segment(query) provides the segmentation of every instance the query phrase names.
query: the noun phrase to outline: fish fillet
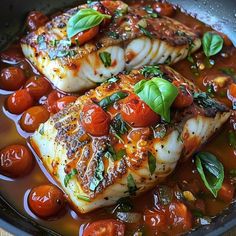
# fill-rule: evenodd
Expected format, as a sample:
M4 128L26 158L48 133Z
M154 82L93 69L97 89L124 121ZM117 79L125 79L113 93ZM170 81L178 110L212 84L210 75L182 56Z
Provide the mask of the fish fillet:
M73 45L67 37L66 29L69 18L76 13L80 9L88 7L88 5L82 5L69 10L54 18L44 26L26 36L21 42L22 49L24 54L42 74L43 74L59 89L66 92L75 92L91 88L111 77L123 71L138 68L144 65L163 64L173 64L185 58L188 54L197 50L201 45L201 41L197 35L192 30L176 20L166 17L162 17L152 18L144 9L144 7L136 8L130 7L121 1L117 1L118 5L116 12L113 12L112 22L105 28L92 40L81 46ZM105 52L109 53L111 60L109 66L105 66L99 55ZM122 16L117 16L118 11L126 12Z
M123 142L115 138L111 131L108 136L94 137L86 133L81 124L81 111L84 105L88 102L99 102L104 98L113 94L118 91L124 91L127 93L133 93L133 88L136 83L143 79L150 79L143 75L142 70L134 70L127 74L120 74L116 76L116 82L112 81L105 82L94 90L91 90L61 111L50 118L46 123L42 124L30 139L32 146L51 175L55 178L67 195L70 202L79 213L86 213L101 207L112 205L120 198L130 195L130 181L135 187L135 194L137 195L150 189L165 179L175 168L178 161L188 158L205 142L215 133L228 118L230 114L229 110L223 105L210 98L204 93L197 89L194 85L168 66L160 66L160 69L168 81L179 81L183 84L187 84L194 95L194 102L191 106L181 110L171 108L171 122L169 123L162 121L153 127L135 128L128 127L126 133L121 136ZM111 114L113 121L118 113L123 100L121 99L106 110ZM106 154L110 147L114 147L115 153L124 150L123 156L115 160L107 156ZM100 179L97 184L96 188L91 188L91 184L98 175ZM155 167L152 174L150 170L150 153L153 157L152 161ZM76 170L67 183L64 182L72 170ZM114 139L116 140L113 146Z

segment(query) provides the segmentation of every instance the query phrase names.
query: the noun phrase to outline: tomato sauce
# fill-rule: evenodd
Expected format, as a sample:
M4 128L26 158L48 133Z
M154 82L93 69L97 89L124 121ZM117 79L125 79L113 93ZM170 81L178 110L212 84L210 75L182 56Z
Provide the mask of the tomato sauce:
M111 213L115 210L115 206L108 207L104 209L100 209L88 214L82 215L77 214L67 206L64 215L52 220L43 220L36 216L29 208L27 199L31 189L37 186L51 183L56 184L47 172L39 160L35 158L37 160L32 171L24 177L15 179L0 175L0 193L15 209L25 216L33 219L42 225L63 235L81 235L86 225L97 220L117 218ZM227 96L227 89L225 85L214 84L213 78L225 75L219 70L223 68L233 68L236 72L236 49L228 43L219 54L211 58L210 64L205 62L201 49L192 56L196 63L202 64L202 70L198 69L197 73L191 62L185 59L173 66L173 68L192 81L203 91L208 91L210 86L214 86L215 91L210 90L211 95L223 102L228 106L232 108L232 103ZM184 189L186 194L191 191L197 199L196 204L198 203L199 209L203 209L204 217L217 215L229 206L230 202L224 201L219 198L214 198L204 186L194 164L192 158L187 161L179 163L175 170L162 185L170 188L177 193L179 188ZM229 130L233 130L233 125L235 128L236 116L234 113L231 118L217 134L205 145L201 149L201 151L208 151L214 154L223 164L225 171L225 180L234 184L234 179L230 177L230 171L236 168L236 151L229 144L228 138L229 134ZM19 121L21 116L9 113L6 108L6 101L11 93L4 90L0 90L0 105L1 109L0 116L0 149L12 144L26 144L29 134L20 127ZM134 211L143 214L148 211L154 209L160 212L167 212L167 209L159 209L155 204L156 189L156 188L132 200L132 203ZM174 15L171 10L166 9L171 12L173 18L178 20L186 25L199 31L201 35L205 32L212 29L188 15L182 13L177 9ZM22 68L26 73L28 78L33 75L37 76L40 74L25 60L18 62L14 61L8 62L7 58L0 63L0 69L12 66ZM142 219L137 224L126 224L126 234L137 232L138 229L144 229L150 234L154 232L151 228L144 224ZM48 90L38 103L42 105L46 103L48 94L53 91L54 95L58 99L65 96L65 94L55 95L56 91L53 87L51 91ZM21 57L18 47L14 46L10 46L11 54L16 57ZM193 227L200 225L196 218L193 222ZM178 231L171 231L171 228L166 234L181 233ZM55 111L55 107L50 106L50 112ZM74 97L67 100L74 100ZM196 206L192 207L196 210ZM186 206L190 208L193 206Z

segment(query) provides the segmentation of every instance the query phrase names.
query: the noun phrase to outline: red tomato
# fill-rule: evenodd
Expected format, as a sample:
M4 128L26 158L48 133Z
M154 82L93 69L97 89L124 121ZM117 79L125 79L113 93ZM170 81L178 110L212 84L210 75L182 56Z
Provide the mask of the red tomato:
M102 2L95 1L95 2L90 4L92 5L91 7L95 10L103 14L110 15L111 15L111 13L109 9L103 4L105 2L100 3ZM108 25L111 21L112 20L107 18L103 20L101 24L101 28L103 28Z
M174 7L170 4L166 2L158 2L153 4L153 8L154 8L156 12L163 16L167 16L169 17L173 15L175 11Z
M233 200L234 194L235 189L234 186L227 182L224 182L222 185L222 186L218 193L218 197L222 200L226 202L231 202Z
M45 122L49 119L50 115L46 108L42 106L33 106L24 112L20 120L20 125L23 130L27 132L33 132L38 128L40 124Z
M2 61L10 62L13 63L17 63L25 58L24 57L24 56L22 52L20 44L18 43L19 44L14 44L10 46L10 47L5 50L1 52L0 53L0 57Z
M121 3L118 1L104 0L106 1L103 1L101 2L103 6L105 6L109 11L110 12L114 14L116 10L120 7L121 7Z
M3 88L1 89L12 91L20 89L24 84L26 80L25 74L24 73L22 69L15 67L9 67L2 70L0 76L0 88Z
M100 220L92 223L88 225L85 229L83 233L83 236L124 236L125 234L125 225L122 223L116 220L112 219L108 219L106 220Z
M42 218L46 218L54 216L58 213L63 209L65 205L65 201L63 193L58 187L51 185L40 185L40 186L33 188L30 193L28 199L28 203L30 208L34 214Z
M32 155L29 149L23 145L11 145L7 147L6 147L0 151L0 173L7 176L12 177L20 177L25 175L29 173L31 170L33 166L34 160Z
M135 127L144 127L153 125L159 121L160 121L160 116L154 112L151 108L136 95L134 94L133 94L124 99L123 105L122 103L121 114L122 118L132 126Z
M49 20L49 18L41 12L39 11L34 11L30 12L30 13L27 18L27 25L29 30L32 31L36 30L41 26L45 25Z
M65 96L65 95L55 90L54 90L48 95L47 102L47 108L50 113L56 113L57 111L57 100L58 100L63 97Z
M26 89L22 89L17 91L8 97L7 102L7 108L11 113L16 114L20 114L33 105L33 100L31 96Z
M64 96L66 97L60 98L59 101L58 99L56 103L57 111L61 111L60 110L64 109L64 107L71 103L76 101L77 99L77 97L75 96Z
M78 45L82 45L95 37L99 31L99 26L96 26L92 28L79 33L71 38L72 43L77 45L78 43Z
M231 100L232 100L236 99L236 83L235 85L234 83L230 85L229 88L229 96Z
M46 94L51 90L51 86L50 84L44 77L40 76L33 76L28 80L27 81L25 87L29 93L30 93L33 98L37 100L41 97Z
M174 81L173 83L177 88L178 86L178 94L175 100L172 105L174 107L178 109L183 109L189 106L193 103L193 97L191 93L188 90L185 85L178 84L180 83L176 81Z
M100 136L107 135L109 132L109 127L111 119L110 118L109 114L104 111L101 107L95 104L88 104L83 107L81 118L81 122L86 132L90 133L92 135L96 136Z

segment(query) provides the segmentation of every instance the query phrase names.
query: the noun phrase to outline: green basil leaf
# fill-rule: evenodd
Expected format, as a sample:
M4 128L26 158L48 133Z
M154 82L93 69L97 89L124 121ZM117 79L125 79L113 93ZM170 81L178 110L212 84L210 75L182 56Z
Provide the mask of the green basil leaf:
M75 169L72 169L70 173L66 175L64 179L64 184L66 188L68 184L72 177L73 177L78 174L78 173L77 169L73 168Z
M224 168L221 162L217 160L217 158L212 154L208 152L200 152L196 154L196 159L195 161L197 169L205 185L208 189L213 195L215 197L217 197L218 191L221 189L224 178Z
M148 160L149 170L151 174L151 175L155 172L156 168L156 159L151 152L148 152Z
M97 168L96 166L94 177L93 177L91 182L90 183L90 187L89 187L91 191L95 191L97 187L103 179L104 177L104 164L102 158L100 158L98 159Z
M141 70L141 74L148 78L149 77L161 77L163 76L163 72L160 70L159 66L144 66Z
M134 91L152 110L160 115L166 122L170 122L170 108L171 106L178 94L178 90L173 84L168 81L158 77L154 77L153 79L149 80L143 80L134 85Z
M229 145L232 147L234 148L232 149L236 149L236 131L230 130L228 134Z
M81 200L88 202L91 202L90 198L86 196L81 195L77 195L77 197L80 201Z
M122 119L121 114L118 114L112 119L111 124L111 125L116 132L117 134L122 135L126 133L127 133L128 129L128 126L126 122Z
M203 46L203 50L206 56L209 57L215 55L221 51L223 46L223 42L224 42L221 36L215 33L211 32L206 32L203 37L202 42Z
M100 24L104 19L108 19L112 17L109 15L103 14L91 8L85 8L87 9L82 9L80 10L74 15L69 19L67 26L67 34L68 38L71 38L77 34L84 31L96 26Z
M111 66L111 54L108 52L104 51L104 52L99 53L99 56L105 67L107 67Z
M129 174L127 178L127 182L128 190L130 195L134 195L135 193L138 189L134 180L133 176L130 174Z
M140 25L138 25L139 28L142 33L149 38L153 38L152 34L150 33L152 32L150 32L142 26Z

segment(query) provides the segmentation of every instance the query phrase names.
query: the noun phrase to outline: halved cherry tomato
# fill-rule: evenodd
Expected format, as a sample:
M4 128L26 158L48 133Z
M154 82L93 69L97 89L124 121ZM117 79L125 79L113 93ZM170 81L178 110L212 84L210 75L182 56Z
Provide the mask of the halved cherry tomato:
M45 25L49 20L49 18L41 12L39 11L34 11L30 12L30 13L27 18L27 25L29 30L32 31L36 30L41 26Z
M72 43L78 45L82 45L95 37L99 31L99 26L96 26L92 28L79 33L73 37L71 39Z
M0 88L3 88L1 89L12 91L20 89L24 84L26 80L26 78L23 70L19 68L15 67L9 67L2 70L0 76Z
M175 81L172 83L177 86L175 87L178 87L178 94L175 100L172 105L174 107L178 109L182 109L187 107L191 105L193 102L193 97L192 95L186 87L185 85L179 84L179 82Z
M154 112L151 108L136 95L135 94L131 94L125 99L124 99L121 110L121 114L122 118L132 126L135 127L145 127L153 125L159 121L160 121L160 116Z
M101 107L95 104L88 104L84 106L82 111L81 120L82 125L86 131L92 135L96 136L100 136L107 135L109 132L109 127L111 120L109 114L104 111Z
M50 84L44 77L40 76L33 76L28 80L27 81L25 87L29 93L30 93L33 98L37 100L41 97L46 94L51 90L51 86Z
M153 8L154 8L156 12L163 16L167 16L169 17L173 15L175 11L174 7L170 4L166 2L158 2L153 4Z
M234 196L234 192L235 190L234 186L227 182L224 182L222 185L222 186L218 193L218 197L222 200L226 202L231 202Z
M27 132L33 132L38 128L40 124L45 122L49 119L50 115L46 108L42 106L33 106L24 112L20 120L20 125L23 130Z
M229 88L229 95L231 99L236 99L236 83L235 85L234 83L230 85Z
M23 145L10 145L10 146L3 148L0 152L0 173L7 176L12 177L20 177L25 175L29 173L31 170L33 166L34 160L32 155L29 149Z
M26 89L22 89L17 91L8 97L7 102L7 108L11 113L16 114L20 114L33 105L33 99L29 93Z
M59 99L64 97L65 95L55 90L54 90L48 95L47 102L47 108L50 113L56 113L58 111L57 106L57 102Z
M57 110L58 111L62 110L64 107L71 103L75 102L77 99L77 97L75 96L64 96L66 97L60 98L61 99L57 100L56 104Z
M40 186L33 188L30 193L28 199L28 203L30 208L34 214L42 218L46 218L54 216L58 213L63 209L65 205L65 201L63 193L59 188L53 185L40 185Z
M102 220L96 221L88 225L85 229L83 233L83 236L124 236L125 234L125 225L122 223L116 220L112 219L108 219L106 220Z

